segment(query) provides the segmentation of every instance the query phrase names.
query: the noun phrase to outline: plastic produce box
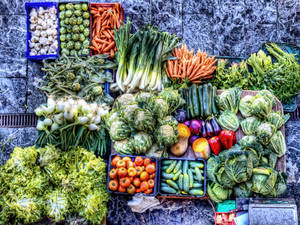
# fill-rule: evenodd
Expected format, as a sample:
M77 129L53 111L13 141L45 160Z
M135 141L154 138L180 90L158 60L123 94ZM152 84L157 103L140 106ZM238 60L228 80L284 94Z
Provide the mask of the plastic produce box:
M158 192L160 196L171 197L190 198L204 198L206 194L206 162L204 159L200 158L195 159L181 158L161 158L160 160L159 167L158 188ZM160 190L161 186L161 184L162 162L165 160L171 160L180 161L178 160L184 161L186 160L190 162L199 162L203 163L204 167L203 168L204 175L203 173L204 178L203 183L203 195L199 195L181 194L172 194L164 193Z
M89 20L90 21L91 16L89 8L90 3L87 1L74 1L60 0L58 5L58 9L61 4L66 4L70 3L75 5L76 4L82 4L84 3L88 5L88 11L87 11L89 14L90 15ZM90 22L89 29L89 42L90 42L89 46L91 46L91 24ZM91 56L91 51L89 48L89 52L88 54L78 55L82 57L88 56ZM59 55L61 55L61 51L60 50ZM80 34L83 32L78 33ZM60 18L59 21L60 23Z
M236 225L235 221L234 220L235 216L236 218L236 213L234 212L215 212L214 218L215 222L215 225L225 225L223 224L230 225Z
M26 2L25 5L26 16L27 30L27 37L26 44L27 48L25 53L25 57L30 60L35 61L40 61L44 59L56 59L58 56L60 50L59 45L60 47L59 36L59 16L58 3L54 2L38 2L30 3ZM52 7L55 6L57 10L58 25L57 29L58 35L58 46L56 54L52 55L30 55L29 41L31 38L31 33L29 29L30 23L30 12L32 8L38 9L39 7L48 8Z
M125 155L115 154L111 154L109 158L108 164L107 179L107 191L112 194L119 195L132 195L126 192L111 191L108 186L109 182L112 179L109 177L109 173L112 168L111 162L114 157L116 156L120 156L121 158L126 157L130 157L134 162L134 159L138 156L130 155ZM156 158L152 157L140 156L144 159L145 158L150 158L151 160L151 162L155 162L155 168L156 166L155 175L155 184L153 190L154 191L150 194L140 193L134 193L136 194L150 196L156 196L158 191L157 192L158 182L158 161Z

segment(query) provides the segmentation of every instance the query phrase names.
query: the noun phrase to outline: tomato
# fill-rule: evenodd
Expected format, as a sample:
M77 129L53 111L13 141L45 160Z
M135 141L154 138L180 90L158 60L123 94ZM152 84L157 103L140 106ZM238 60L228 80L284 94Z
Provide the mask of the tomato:
M151 163L151 159L149 158L145 158L144 161L144 166L146 166L150 164Z
M118 173L117 169L114 168L110 170L112 171L109 172L109 177L113 179L117 177Z
M118 190L120 192L126 192L126 188L121 186L120 184Z
M153 190L154 189L150 188L145 191L143 192L146 194L151 194Z
M117 190L119 185L118 184L117 180L110 180L109 183L109 189L113 191L116 191Z
M134 185L133 184L129 184L131 185L127 188L127 192L130 194L134 194L136 191L136 189Z
M134 177L137 173L136 169L134 167L130 167L128 170L128 175L132 177Z
M154 173L155 171L155 165L156 164L152 163L148 165L147 165L145 169L147 173L148 172L150 174Z
M149 185L147 181L143 181L140 186L141 190L142 191L146 191L149 187Z
M136 193L140 193L141 191L140 187L139 189L138 187L136 190Z
M154 179L155 177L155 173L154 173L150 175L149 176L150 179Z
M123 167L122 167L118 169L118 173L119 177L123 177L127 176L127 169Z
M134 167L134 163L132 161L128 161L127 160L126 165L127 168Z
M133 184L137 187L139 187L141 183L140 179L136 177L135 179L134 177Z
M122 160L119 160L116 165L118 169L119 168L124 167L125 169L126 165L126 162Z
M136 169L137 174L135 175L139 176L143 171L143 168L139 166L137 166Z
M137 156L134 161L137 166L142 166L144 162L143 158L141 156Z
M152 188L154 187L155 183L156 182L152 179L148 180L149 187Z
M123 188L127 188L130 184L131 183L129 178L127 177L123 177L125 178L121 178L120 181L120 186L125 187Z
M132 161L130 157L123 157L122 160L126 162L131 161Z
M111 164L113 167L116 167L117 162L122 159L121 158L120 156L116 156L112 159Z
M145 171L143 171L140 175L140 179L143 181L145 181L149 179L149 174Z
M134 178L135 177L129 177L131 176L128 177L131 183L133 182Z

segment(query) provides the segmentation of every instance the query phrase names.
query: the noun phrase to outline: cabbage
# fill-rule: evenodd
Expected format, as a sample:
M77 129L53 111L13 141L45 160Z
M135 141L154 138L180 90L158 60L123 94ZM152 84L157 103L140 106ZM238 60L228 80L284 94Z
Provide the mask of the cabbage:
M262 96L266 99L268 99L271 103L273 108L276 104L276 102L274 96L270 91L266 90L262 90L257 93Z
M273 152L279 157L283 156L286 152L286 146L285 139L281 131L278 131L271 137L270 142L267 147L267 148Z
M217 120L218 124L222 127L222 129L226 130L230 130L235 131L239 128L239 120L237 116L234 112L227 110L221 113Z
M275 129L275 127L271 124L267 122L263 123L261 123L257 128L256 133L257 139L261 144L266 145L270 142L270 140L274 133Z
M220 203L218 202L223 202L225 200L229 198L232 192L232 190L223 187L217 183L211 182L213 183L208 183L207 188L207 192L210 198L211 199L215 202Z
M243 117L247 117L251 116L251 107L250 107L252 99L253 99L253 96L247 95L243 97L242 97L239 104L239 110L241 113Z
M261 144L257 142L256 137L254 136L244 136L241 140L240 138L239 144L244 151L248 151L248 153L252 155L253 166L258 166L261 158L263 154L263 148Z
M232 112L236 113L238 112L240 97L242 90L239 88L234 87L224 91L219 95L217 97L217 105L219 109L223 111L228 110L232 111Z
M245 133L243 134L250 135L254 135L257 129L257 128L260 124L261 123L259 119L255 117L249 117L245 119L241 122L241 127L243 132Z
M279 111L275 112L271 112L268 117L267 121L271 123L273 125L274 125L276 130L278 129L289 119L290 115L288 114L284 115Z
M248 181L248 182L241 183L238 185L234 187L234 193L235 197L240 198L246 198L251 197L252 193L251 189L252 185L252 183Z
M272 103L269 99L262 96L258 94L252 99L252 100L250 104L251 110L251 114L258 117L263 119L268 117L268 116L272 109Z

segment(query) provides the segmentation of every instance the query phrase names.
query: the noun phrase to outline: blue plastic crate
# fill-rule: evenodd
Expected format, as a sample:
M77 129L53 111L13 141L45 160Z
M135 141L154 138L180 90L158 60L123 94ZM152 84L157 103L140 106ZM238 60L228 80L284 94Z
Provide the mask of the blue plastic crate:
M50 58L55 59L58 57L59 49L59 17L58 4L55 2L37 2L33 3L25 3L26 16L27 30L27 40L26 42L27 48L24 56L30 60L36 61L40 61L47 58L52 59ZM29 41L31 38L31 32L29 31L30 21L29 22L30 14L29 16L31 9L35 8L37 9L40 7L48 8L52 7L55 6L57 10L58 24L57 33L58 31L58 46L56 54L52 55L37 55L31 56L30 54Z

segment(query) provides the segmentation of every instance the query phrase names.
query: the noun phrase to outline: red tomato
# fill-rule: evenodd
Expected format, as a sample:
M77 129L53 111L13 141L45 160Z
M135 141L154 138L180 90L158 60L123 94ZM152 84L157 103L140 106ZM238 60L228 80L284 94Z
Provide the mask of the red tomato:
M149 179L149 174L145 171L143 171L140 175L140 179L143 181L145 181Z
M149 158L145 158L144 161L144 166L146 166L150 164L151 163L151 159Z
M118 169L118 174L120 178L123 177L127 176L127 169L123 167L122 167Z
M109 172L109 177L113 179L117 177L118 173L117 169L114 168L110 170L112 171Z
M128 161L127 160L126 165L127 168L134 167L134 163L132 161Z
M130 194L134 194L136 191L136 189L134 185L133 184L129 184L131 185L127 188L127 192Z
M137 187L139 187L141 183L140 179L136 177L135 179L134 177L133 184Z
M131 161L132 161L131 158L126 156L127 157L123 157L122 160L126 162Z
M146 169L146 173L147 172L150 174L155 173L155 165L156 164L152 163L148 165L147 164L145 171Z
M120 184L118 190L120 192L126 192L126 188L121 186Z
M121 158L120 156L116 156L112 159L111 164L113 167L116 167L117 162L122 159Z
M113 191L116 191L118 188L118 184L117 180L110 180L109 183L109 189Z
M139 166L137 166L136 169L137 174L135 175L139 176L143 171L143 168Z
M141 156L137 156L134 161L137 166L142 166L144 162L143 158Z
M120 186L125 187L123 188L127 188L130 184L131 183L129 178L127 177L123 177L125 178L121 178L120 181Z
M153 179L149 179L148 182L150 188L153 188L155 184L155 181Z
M132 177L136 176L137 172L135 168L134 167L130 167L128 170L128 175Z
M147 181L143 181L140 186L141 190L142 191L146 191L149 187L149 185Z
M154 189L150 188L145 191L143 192L146 194L151 194L153 190Z
M119 160L116 165L117 169L118 168L124 167L125 169L126 165L126 162L122 160Z

